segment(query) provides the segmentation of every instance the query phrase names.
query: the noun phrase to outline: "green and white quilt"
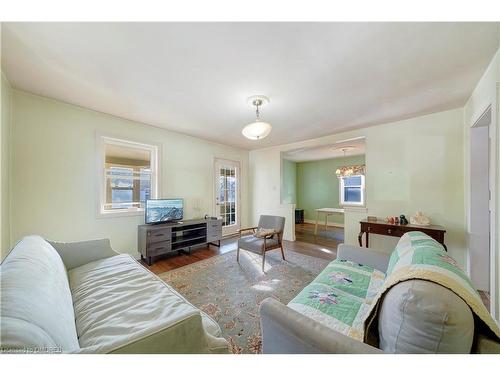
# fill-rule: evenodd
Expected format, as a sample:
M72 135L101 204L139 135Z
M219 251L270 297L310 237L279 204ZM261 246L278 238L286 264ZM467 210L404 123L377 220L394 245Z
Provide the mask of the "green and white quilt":
M500 338L500 329L498 323L492 318L470 280L453 258L449 256L438 242L421 232L408 232L401 238L391 256L386 274L368 266L343 260L334 260L318 275L316 279L299 293L287 306L343 334L367 343L375 344L377 332L375 322L382 297L391 287L406 280L417 279L432 281L450 289L463 299L483 325L476 326L476 334L479 328L486 327L489 332L480 332L492 337Z
M364 322L374 298L384 282L385 274L371 267L348 261L334 260L305 288L288 304L289 307L341 333L362 341L363 337Z

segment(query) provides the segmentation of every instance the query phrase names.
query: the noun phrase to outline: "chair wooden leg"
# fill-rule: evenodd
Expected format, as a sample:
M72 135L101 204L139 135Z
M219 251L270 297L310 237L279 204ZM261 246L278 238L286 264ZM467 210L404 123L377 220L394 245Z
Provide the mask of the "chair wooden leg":
M239 255L240 249L238 246L237 251L237 262L239 262Z
M266 253L264 249L262 256L262 269L263 273L265 269L265 253Z
M285 260L284 250L283 247L282 243L280 247L281 251L283 260Z

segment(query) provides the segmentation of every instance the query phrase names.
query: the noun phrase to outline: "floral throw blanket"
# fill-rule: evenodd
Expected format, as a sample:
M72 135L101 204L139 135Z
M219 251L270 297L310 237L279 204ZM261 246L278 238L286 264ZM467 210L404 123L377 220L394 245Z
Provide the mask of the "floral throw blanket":
M373 301L384 281L385 274L368 266L348 261L334 260L305 288L288 304L289 307L343 334L358 340L363 341L364 323Z
M469 306L478 319L485 324L476 325L476 335L479 327L484 328L485 332L481 333L493 338L500 339L500 328L496 321L492 318L482 301L478 293L468 277L457 264L454 259L449 256L438 242L421 232L407 232L400 240L396 248L391 255L385 281L374 298L365 323L365 334L364 341L375 346L378 340L378 336L375 323L380 302L384 294L393 286L406 280L417 279L432 281L451 290L464 300Z
M316 279L299 293L287 306L341 333L374 346L378 346L377 314L383 296L392 286L404 281L414 279L428 280L449 288L467 303L476 317L476 332L494 338L500 339L500 329L489 313L468 277L437 241L420 232L409 232L404 235L391 255L387 274L365 265L343 260L334 260L318 275Z

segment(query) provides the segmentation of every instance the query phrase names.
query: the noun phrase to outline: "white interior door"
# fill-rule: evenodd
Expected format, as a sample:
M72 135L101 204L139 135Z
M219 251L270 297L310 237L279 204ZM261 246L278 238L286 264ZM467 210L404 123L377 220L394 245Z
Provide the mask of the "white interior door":
M469 257L470 275L474 284L479 290L490 291L490 214L489 205L490 201L489 178L489 143L488 126L471 127L470 139L471 143L470 168L470 192L471 196L470 215L469 252Z
M222 217L223 222L222 227L222 235L224 236L237 233L241 226L240 223L240 166L239 162L229 160L215 159L215 201L215 207L214 208L215 216Z

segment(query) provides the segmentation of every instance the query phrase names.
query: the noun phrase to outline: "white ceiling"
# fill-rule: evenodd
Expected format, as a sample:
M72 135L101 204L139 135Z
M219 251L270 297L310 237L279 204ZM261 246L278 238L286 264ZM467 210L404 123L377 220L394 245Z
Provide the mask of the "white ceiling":
M2 33L2 68L13 87L114 115L226 144L252 149L318 137L351 128L357 128L463 106L499 46L499 23L4 23ZM253 110L246 102L247 97L256 94L268 95L271 103L262 108L262 119L273 124L273 131L265 140L251 141L241 136L241 129L254 118Z
M361 155L365 155L365 138L361 137L355 139L343 141L339 141L333 144L310 147L305 147L289 151L283 154L283 158L293 161L298 162L310 161L345 157Z

